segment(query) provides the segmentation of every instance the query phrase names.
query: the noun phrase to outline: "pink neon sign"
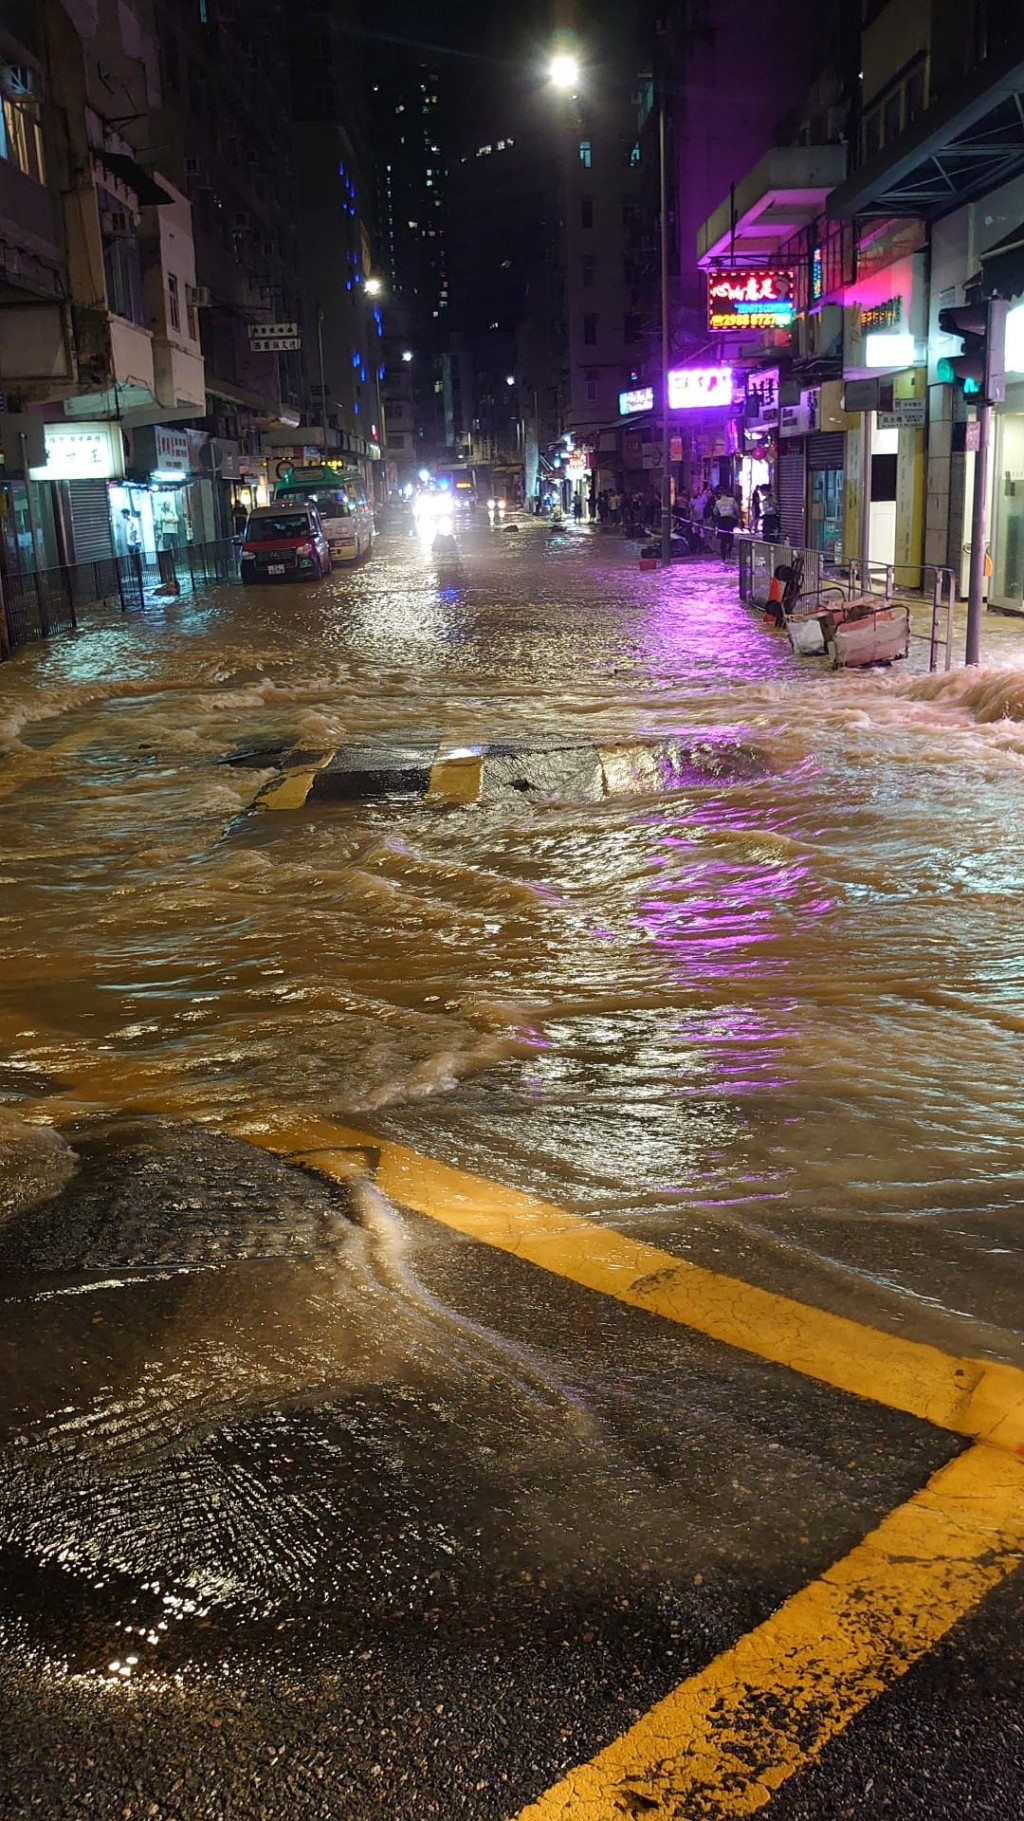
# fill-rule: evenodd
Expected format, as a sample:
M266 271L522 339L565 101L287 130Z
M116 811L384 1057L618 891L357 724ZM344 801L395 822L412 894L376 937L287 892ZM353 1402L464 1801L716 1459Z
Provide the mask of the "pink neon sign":
M729 406L732 402L733 376L731 367L687 368L670 369L668 373L668 401L671 409Z

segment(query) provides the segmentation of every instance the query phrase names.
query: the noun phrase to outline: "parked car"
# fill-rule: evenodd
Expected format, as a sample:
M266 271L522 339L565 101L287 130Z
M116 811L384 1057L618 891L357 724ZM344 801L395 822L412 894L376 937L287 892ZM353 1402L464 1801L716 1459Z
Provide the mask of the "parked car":
M249 515L241 549L241 580L246 584L270 580L318 579L329 573L331 566L330 550L320 515L312 503L304 501L257 508Z

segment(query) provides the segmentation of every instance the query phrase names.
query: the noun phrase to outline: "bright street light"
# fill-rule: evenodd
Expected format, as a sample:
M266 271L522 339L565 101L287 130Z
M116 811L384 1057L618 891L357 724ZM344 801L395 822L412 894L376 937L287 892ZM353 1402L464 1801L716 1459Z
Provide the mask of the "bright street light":
M567 91L573 91L578 87L580 76L580 66L578 60L571 53L563 52L552 57L549 69L550 80L555 87Z
M365 285L366 294L372 297L379 296L383 290L383 282L380 277L372 276L366 278Z
M408 363L413 360L413 352L410 350L405 350L402 354L402 361Z
M506 384L510 387L515 385L515 376L510 374L506 376Z

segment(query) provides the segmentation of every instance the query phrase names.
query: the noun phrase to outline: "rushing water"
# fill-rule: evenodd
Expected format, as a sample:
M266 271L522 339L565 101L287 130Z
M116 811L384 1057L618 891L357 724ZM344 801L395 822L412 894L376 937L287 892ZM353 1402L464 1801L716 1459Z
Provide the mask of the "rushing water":
M890 672L830 675L760 625L717 565L644 575L618 542L525 526L467 540L459 560L440 567L413 539L384 538L369 565L306 590L220 588L24 653L0 675L3 1027L10 1058L88 1093L108 1064L126 1064L193 1118L274 1121L296 1109L344 1117L580 1209L718 1267L958 1351L1021 1357L1020 1237L1024 819L1024 639L1005 621L985 627L990 668L928 678L919 658ZM248 815L270 772L220 763L236 747L432 740L633 747L638 756L603 800L498 789L467 809L400 801ZM0 1136L23 1198L72 1168L62 1140L13 1101ZM642 751L673 736L697 754L668 788L643 766Z

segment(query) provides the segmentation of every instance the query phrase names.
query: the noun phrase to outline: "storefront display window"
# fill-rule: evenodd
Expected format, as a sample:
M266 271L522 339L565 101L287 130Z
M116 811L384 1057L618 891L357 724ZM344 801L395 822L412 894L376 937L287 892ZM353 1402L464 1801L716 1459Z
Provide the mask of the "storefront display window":
M53 516L53 505L50 487L46 484L14 480L0 484L0 521L2 525L3 570L11 574L26 573L54 567L58 561ZM29 486L32 490L31 513L28 492Z

